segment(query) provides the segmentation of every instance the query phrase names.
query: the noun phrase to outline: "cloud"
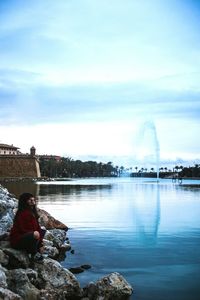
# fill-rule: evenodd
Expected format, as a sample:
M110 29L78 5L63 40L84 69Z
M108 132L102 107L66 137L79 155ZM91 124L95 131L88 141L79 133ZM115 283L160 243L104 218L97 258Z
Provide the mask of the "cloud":
M183 5L179 2L170 1L166 4L162 1L142 1L138 3L133 1L62 1L48 1L36 1L27 3L26 1L13 1L8 4L4 3L2 17L0 23L0 37L1 45L0 56L2 60L2 67L11 66L15 68L42 73L47 80L65 82L105 82L152 79L156 77L179 72L198 70L199 62L198 50L200 45L199 32L197 28L198 20L197 16L191 15L191 8Z
M194 156L198 145L196 138L200 112L200 89L199 80L200 58L199 54L200 44L199 28L200 12L199 5L193 1L168 1L152 0L98 1L92 0L70 1L38 1L12 0L0 2L0 124L4 131L3 138L9 137L11 144L15 134L24 132L22 128L27 128L25 134L28 140L33 137L41 143L41 151L45 149L44 136L51 131L55 135L59 131L58 147L53 150L69 148L69 144L63 144L61 132L66 132L66 140L70 135L71 152L81 148L72 138L74 134L81 143L88 146L84 153L91 150L90 139L90 128L97 132L95 153L99 151L98 136L103 137L104 131L107 137L101 145L109 145L108 149L113 149L112 144L121 149L113 140L116 135L123 145L128 145L124 152L130 151L130 141L132 133L139 124L149 119L156 121L162 151L174 157L182 153L186 158L188 150ZM185 135L189 141L183 143Z
M74 121L81 122L118 120L122 122L136 119L136 120L150 117L156 119L191 118L198 119L200 112L199 91L187 90L171 90L161 86L158 88L160 81L159 79L156 88L154 82L135 83L119 84L74 85L62 86L51 86L41 81L41 75L36 73L16 70L0 70L0 79L1 91L0 89L1 124L7 123L32 124L51 122L65 122ZM28 119L23 117L29 115Z

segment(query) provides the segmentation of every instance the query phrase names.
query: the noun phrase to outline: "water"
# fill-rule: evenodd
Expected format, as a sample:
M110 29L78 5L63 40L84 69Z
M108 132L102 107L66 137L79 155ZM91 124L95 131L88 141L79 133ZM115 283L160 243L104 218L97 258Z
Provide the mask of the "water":
M200 217L200 189L188 186L185 187L174 183L170 180L161 180L158 184L156 179L130 178L100 179L88 179L27 185L17 185L17 192L33 190L38 194L39 206L70 227L68 233L75 255L68 252L66 258L62 263L64 267L69 268L89 263L93 268L77 275L82 287L90 281L94 281L107 274L114 271L121 273L134 288L134 293L131 299L140 300L176 300L196 300L200 298ZM8 187L11 192L15 192L12 183ZM191 181L183 181L188 185Z

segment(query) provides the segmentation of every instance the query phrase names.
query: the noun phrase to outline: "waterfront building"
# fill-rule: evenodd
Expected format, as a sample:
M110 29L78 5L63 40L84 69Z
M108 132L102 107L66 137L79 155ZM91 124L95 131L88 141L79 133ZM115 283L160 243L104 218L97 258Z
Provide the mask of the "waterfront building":
M22 153L18 150L19 148L12 145L2 144L0 144L0 178L6 178L4 179L13 178L36 178L41 177L39 161L36 155L36 150L34 146L33 145L30 149L30 153L24 154Z
M1 144L0 142L0 155L16 155L21 154L19 150L17 149L21 149L12 145L5 144Z

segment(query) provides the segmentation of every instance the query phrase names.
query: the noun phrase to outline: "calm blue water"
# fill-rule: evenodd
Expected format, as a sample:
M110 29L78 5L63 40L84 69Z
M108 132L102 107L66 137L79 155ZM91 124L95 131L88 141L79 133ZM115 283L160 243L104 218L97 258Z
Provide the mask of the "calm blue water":
M151 179L116 178L112 179L87 179L59 182L37 184L37 191L39 195L39 206L70 227L68 233L75 255L68 252L65 260L61 264L67 268L88 264L92 265L92 268L77 276L83 287L90 281L94 281L107 274L114 271L121 273L134 288L134 293L131 299L140 300L196 300L200 298L200 188L190 187L184 187L173 183L169 180L162 180L158 183ZM190 184L189 180L183 183Z

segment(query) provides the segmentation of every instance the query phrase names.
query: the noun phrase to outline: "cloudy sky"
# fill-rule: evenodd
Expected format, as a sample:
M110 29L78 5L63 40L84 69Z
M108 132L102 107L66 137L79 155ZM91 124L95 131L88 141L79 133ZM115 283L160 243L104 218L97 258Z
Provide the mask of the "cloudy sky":
M161 161L197 162L200 157L200 141L199 136L200 120L200 0L79 0L0 0L0 143L13 144L21 148L21 152L28 152L33 144L36 148L38 154L55 154L77 158L109 160L119 163L126 160L134 164L139 160L150 158L153 152L160 153Z

